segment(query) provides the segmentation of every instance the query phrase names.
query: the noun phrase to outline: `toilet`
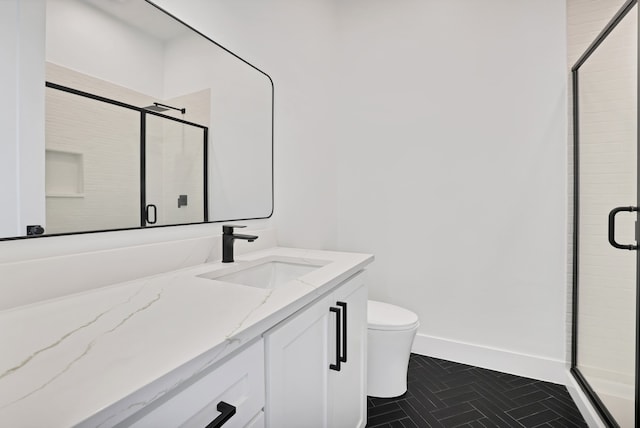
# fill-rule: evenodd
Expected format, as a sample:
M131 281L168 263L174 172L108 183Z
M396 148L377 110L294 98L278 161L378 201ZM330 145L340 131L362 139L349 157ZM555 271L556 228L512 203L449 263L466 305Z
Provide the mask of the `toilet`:
M408 365L412 344L419 325L418 318L416 314L408 310L391 304L368 300L368 321L367 392L368 396L385 398L396 397L404 394L407 390L407 375Z

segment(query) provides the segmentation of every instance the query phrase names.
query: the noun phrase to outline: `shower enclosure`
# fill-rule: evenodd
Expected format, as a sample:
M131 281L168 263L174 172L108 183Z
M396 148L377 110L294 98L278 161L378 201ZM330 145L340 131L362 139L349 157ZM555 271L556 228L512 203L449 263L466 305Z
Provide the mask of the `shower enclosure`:
M636 1L627 1L572 68L573 92L574 168L574 239L572 373L608 425L614 427L633 427L638 425L638 319L639 295L638 208L639 194L637 118L638 62L638 6Z
M154 111L52 83L47 82L46 95L46 233L62 233L208 222L208 127Z

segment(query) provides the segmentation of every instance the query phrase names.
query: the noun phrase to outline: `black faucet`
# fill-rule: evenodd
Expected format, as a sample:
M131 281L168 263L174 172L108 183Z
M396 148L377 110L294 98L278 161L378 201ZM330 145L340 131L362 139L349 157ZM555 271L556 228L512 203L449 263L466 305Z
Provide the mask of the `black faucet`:
M250 235L234 234L234 228L243 228L247 226L231 225L223 225L222 244L223 251L222 262L227 263L234 262L234 240L239 239L248 240L246 241L252 242L258 238L258 236Z

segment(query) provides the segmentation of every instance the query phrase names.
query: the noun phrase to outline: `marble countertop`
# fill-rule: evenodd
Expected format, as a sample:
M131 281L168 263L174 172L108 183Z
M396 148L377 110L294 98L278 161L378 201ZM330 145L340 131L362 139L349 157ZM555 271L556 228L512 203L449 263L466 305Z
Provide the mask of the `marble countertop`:
M374 259L372 255L275 247L238 256L233 264L209 263L15 308L0 312L0 426L28 427L112 426L219 361L362 269ZM218 270L233 271L261 262L266 259L324 266L273 289L265 289L228 283L197 276Z

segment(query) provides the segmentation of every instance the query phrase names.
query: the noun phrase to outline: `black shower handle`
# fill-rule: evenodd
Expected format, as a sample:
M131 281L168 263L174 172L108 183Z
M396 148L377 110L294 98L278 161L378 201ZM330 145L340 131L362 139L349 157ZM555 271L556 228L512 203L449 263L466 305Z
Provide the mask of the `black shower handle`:
M155 224L157 221L157 209L156 205L152 204L148 204L145 209L145 215L147 223L151 224ZM153 209L153 221L151 221L150 216L151 209Z
M634 212L638 211L638 207L628 206L630 207L617 207L612 210L609 214L608 219L608 239L610 244L614 247L618 249L637 250L639 245L629 244L620 244L615 241L615 217L618 213L623 212Z

